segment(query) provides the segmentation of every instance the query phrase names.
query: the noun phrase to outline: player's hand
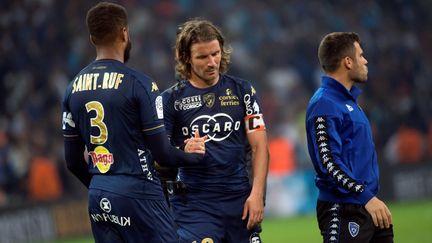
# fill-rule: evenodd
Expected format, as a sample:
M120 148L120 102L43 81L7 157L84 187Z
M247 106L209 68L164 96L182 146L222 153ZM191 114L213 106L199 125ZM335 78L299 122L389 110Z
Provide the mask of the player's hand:
M258 197L251 194L247 199L244 205L242 220L248 219L247 225L247 229L250 230L254 227L259 224L263 221L264 213L264 201L262 197Z
M389 228L392 223L392 217L390 212L388 208L385 204L385 203L380 200L376 197L374 197L368 201L365 206L366 209L372 217L375 226L381 228L381 229L385 228Z
M195 130L194 137L184 140L185 146L184 151L188 153L196 153L204 155L205 153L205 142L207 138L207 135L203 137L200 137L199 132Z

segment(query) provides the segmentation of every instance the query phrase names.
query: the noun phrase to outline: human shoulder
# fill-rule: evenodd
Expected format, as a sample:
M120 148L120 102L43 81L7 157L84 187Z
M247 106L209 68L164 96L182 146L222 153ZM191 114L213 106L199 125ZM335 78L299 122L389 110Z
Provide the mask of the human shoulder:
M127 73L129 73L131 81L135 82L139 85L144 87L146 90L150 90L152 92L158 91L159 90L157 85L155 81L150 77L147 75L132 68L126 67L125 66Z
M237 85L244 86L250 85L250 82L246 80L239 77L234 76L225 74L222 74L221 77L226 81L224 82L229 82L233 83Z
M336 100L332 99L328 94L325 89L321 88L315 92L315 93L310 100L308 105L307 112L307 119L317 116L341 116L342 114L341 110L339 109L339 105Z
M165 98L168 98L173 96L177 96L181 94L185 89L187 85L188 81L186 80L180 80L173 85L162 92L162 96Z
M257 92L256 91L250 81L234 76L230 75L223 74L222 77L225 83L230 83L237 87L240 91L242 95L248 94L253 95Z

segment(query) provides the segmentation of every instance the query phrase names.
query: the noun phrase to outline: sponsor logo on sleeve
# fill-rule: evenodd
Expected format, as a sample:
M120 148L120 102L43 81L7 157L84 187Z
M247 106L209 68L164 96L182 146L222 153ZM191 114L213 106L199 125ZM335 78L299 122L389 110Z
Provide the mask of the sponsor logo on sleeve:
M156 101L155 99L155 104L157 115L157 116L159 119L163 119L164 118L163 111L163 105L162 96L157 96Z
M247 93L244 97L244 101L246 110L246 115L259 114L260 114L260 109L258 104L254 99L252 104L251 96L248 94Z
M63 112L62 127L63 131L64 130L66 129L66 125L71 126L69 127L75 128L75 122L73 121L71 112Z

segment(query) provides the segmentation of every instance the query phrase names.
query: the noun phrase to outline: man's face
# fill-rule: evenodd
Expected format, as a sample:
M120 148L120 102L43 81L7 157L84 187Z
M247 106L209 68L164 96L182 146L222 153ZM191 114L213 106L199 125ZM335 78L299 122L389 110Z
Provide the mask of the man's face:
M354 44L355 48L355 55L353 59L353 67L350 72L349 75L350 75L350 79L357 83L363 83L367 81L367 76L368 72L367 61L363 55L363 51L359 43L355 42Z
M124 51L124 63L125 63L129 60L130 56L130 52L132 47L131 45L131 41L129 39L126 47Z
M211 85L217 82L219 78L219 72L221 57L221 50L220 45L218 40L213 40L208 42L202 42L196 43L191 45L191 57L190 61L191 69L191 81L196 82L203 82L208 85Z

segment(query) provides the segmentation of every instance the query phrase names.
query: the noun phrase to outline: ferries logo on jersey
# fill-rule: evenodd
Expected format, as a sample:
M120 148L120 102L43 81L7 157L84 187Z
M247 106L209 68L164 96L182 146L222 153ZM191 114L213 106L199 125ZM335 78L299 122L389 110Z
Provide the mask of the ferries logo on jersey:
M182 131L183 135L188 136L192 136L193 131L199 131L200 135L208 135L208 141L215 141L219 142L229 137L232 132L240 129L241 121L234 121L228 114L222 113L218 113L211 116L209 115L202 115L195 118L191 123L189 127L182 127Z
M235 106L240 104L240 102L238 96L234 95L233 94L231 89L227 88L226 91L226 95L224 96L220 96L219 98L221 106Z
M201 96L200 95L196 95L196 96L185 97L179 100L175 100L174 104L174 108L176 111L183 110L187 110L200 107L202 106Z
M102 173L106 173L114 162L113 154L109 152L109 150L102 146L98 146L93 150L95 151L90 151L89 154L92 160L93 164L93 166L98 168L98 170Z
M203 99L206 106L209 108L213 107L215 100L215 94L213 93L208 93L203 95Z

